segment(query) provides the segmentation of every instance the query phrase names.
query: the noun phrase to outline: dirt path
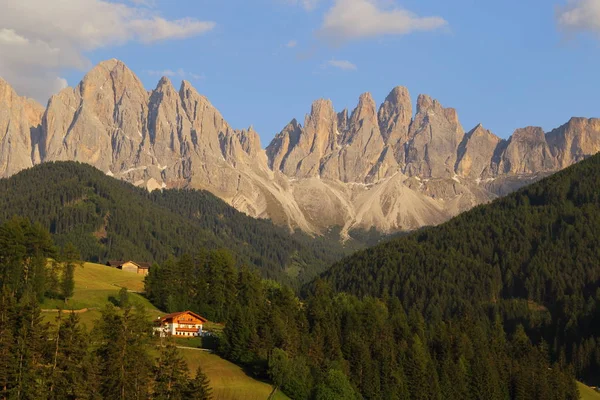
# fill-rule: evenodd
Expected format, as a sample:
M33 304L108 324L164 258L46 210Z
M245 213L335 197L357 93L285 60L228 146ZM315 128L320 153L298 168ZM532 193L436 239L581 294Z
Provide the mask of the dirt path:
M70 313L72 312L76 314L85 313L89 311L96 310L100 309L96 307L92 308L84 308L79 310L57 309L41 309L41 312L57 312L61 311L65 313Z

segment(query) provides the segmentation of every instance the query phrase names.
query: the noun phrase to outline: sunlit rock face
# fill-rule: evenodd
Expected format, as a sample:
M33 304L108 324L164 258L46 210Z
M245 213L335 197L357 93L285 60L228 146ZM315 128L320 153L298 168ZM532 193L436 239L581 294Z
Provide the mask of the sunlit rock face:
M167 188L196 188L210 191L241 211L258 218L270 218L276 223L315 234L326 233L331 227L341 227L343 236L353 229L377 229L383 232L406 230L440 223L459 213L582 160L600 150L600 120L576 118L547 134L540 128L530 127L519 129L505 141L480 125L465 133L455 110L426 95L418 95L414 115L410 92L404 87L395 87L379 107L369 92L361 95L354 110L336 111L331 101L323 99L315 101L302 124L294 119L263 150L258 132L251 128L240 130L232 128L216 108L185 80L177 90L168 78L162 78L153 90L147 91L137 76L119 60L109 60L95 66L75 88L67 88L51 97L45 109L34 101L18 96L8 83L0 79L0 177L5 177L44 161L73 160L88 163L110 175L152 190Z

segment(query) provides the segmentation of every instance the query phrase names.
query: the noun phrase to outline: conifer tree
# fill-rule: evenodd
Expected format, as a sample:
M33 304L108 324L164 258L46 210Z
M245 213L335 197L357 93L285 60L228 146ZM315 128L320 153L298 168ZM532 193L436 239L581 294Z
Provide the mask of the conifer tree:
M44 387L48 361L46 357L48 344L48 324L42 322L41 312L34 293L27 292L18 307L17 317L15 321L15 350L14 387L10 395L17 399L43 399L45 395Z
M202 367L198 366L194 379L190 380L188 387L188 392L185 399L198 400L212 400L212 389L210 386L210 382L208 378L203 371Z
M278 390L290 380L292 370L288 356L285 351L275 348L270 356L268 364L269 368L268 372L273 384L273 389L268 398L268 400L273 398Z
M57 400L66 399L97 399L95 368L88 352L88 340L87 335L79 325L79 317L72 312L65 316L60 312L57 318L55 331L53 335L53 346L51 357L51 369L48 381L48 398Z
M124 308L129 307L130 303L128 289L124 287L119 290L118 297L118 304L120 308Z
M101 318L96 324L96 328L99 344L96 354L98 359L100 371L100 390L103 397L113 399L146 398L149 394L152 362L148 354L148 344L151 331L147 316L142 311L134 311L130 308L125 308L122 313L109 303L102 312Z
M73 296L75 284L74 279L74 272L76 267L79 263L80 256L78 251L73 244L69 242L65 246L62 251L61 257L64 264L64 268L61 283L61 288L63 297L66 301Z
M15 329L14 323L16 316L14 297L9 292L8 287L3 287L0 293L0 399L6 399L9 397L12 381L12 377L15 376L16 357L16 352L13 333Z
M189 382L187 365L179 353L178 350L171 342L160 348L160 354L157 360L157 364L154 369L154 380L153 399L160 400L182 400L187 398L187 393Z

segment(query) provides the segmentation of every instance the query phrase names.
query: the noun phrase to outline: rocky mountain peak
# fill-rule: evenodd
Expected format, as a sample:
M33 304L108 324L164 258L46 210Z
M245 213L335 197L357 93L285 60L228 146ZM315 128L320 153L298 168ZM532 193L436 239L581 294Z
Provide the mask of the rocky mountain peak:
M520 128L515 130L511 138L511 142L515 142L519 141L524 142L546 142L544 130L540 127L528 126L530 127Z
M155 91L163 93L169 92L174 93L176 92L174 87L171 81L168 77L164 76L158 81Z
M546 140L546 135L541 127L529 127L517 129L509 140L506 150L503 155L500 164L500 171L504 173L518 175L539 173L551 170L555 170L557 166L557 160L553 157L549 146Z
M456 173L460 176L469 178L475 180L480 180L492 176L492 160L501 139L488 130L484 128L482 124L478 124L475 128L468 132L464 137L457 150L457 156Z
M303 129L295 118L278 134L277 134L266 149L266 153L268 158L268 163L270 168L276 171L283 170L286 159L290 152L298 143Z
M389 93L384 102L380 107L378 115L381 133L386 143L393 145L402 144L408 141L408 130L413 116L412 103L410 97L410 93L406 87L398 86Z
M3 100L8 99L8 98L13 96L14 91L12 87L2 78L0 76L0 96Z
M313 121L317 121L324 120L330 121L335 113L331 100L327 99L318 99L313 102L311 107L311 111L307 118L309 118ZM305 126L308 125L305 121Z
M115 59L111 59L99 63L86 74L78 86L78 91L82 98L90 98L94 96L96 92L104 90L109 91L113 91L120 96L126 90L141 90L146 92L139 78L123 63Z
M31 166L40 161L39 144L41 137L41 121L44 110L42 106L30 99L19 96L9 83L0 78L0 177L11 175Z
M564 168L582 160L591 154L595 154L600 151L600 119L595 118L587 119L588 118L572 117L569 122L547 134L547 140L553 154L557 160L559 168Z
M470 131L466 133L466 137L469 139L478 138L476 137L497 136L492 133L492 132L488 130L480 123L477 126Z
M439 101L438 103L437 100L432 99L429 95L424 94L420 94L418 97L417 102L417 114L424 113L431 109L435 107L435 105L439 105Z
M260 138L259 134L254 130L253 126L251 126L246 130L242 130L238 135L241 146L248 155L253 156L257 154L262 150Z
M176 91L169 78L161 78L154 91L147 91L137 76L118 60L109 60L96 65L75 89L66 88L51 98L42 118L43 106L17 95L7 82L0 80L0 177L8 176L40 162L66 160L86 162L113 176L153 190L168 187L208 189L242 212L313 233L324 232L339 225L344 233L353 228L376 228L387 232L411 229L440 222L479 203L487 201L600 151L600 119L575 118L546 135L539 127L517 130L510 140L502 140L479 124L465 135L455 110L426 95L418 96L415 115L409 92L405 87L395 87L378 108L370 93L363 94L351 114L346 110L336 113L331 101L323 99L314 102L302 125L294 119L262 150L258 133L253 128L234 130L217 109L186 80Z
M428 178L433 177L452 177L455 172L455 165L457 158L457 150L464 137L464 132L459 122L457 112L453 109L444 107L436 100L427 95L419 95L417 103L417 112L410 128L406 154L406 166L405 171L408 175Z
M338 113L338 130L339 132L343 132L347 130L348 129L349 117L348 110L346 107L344 110Z
M360 95L358 104L352 113L350 120L350 124L356 123L361 120L368 119L372 121L372 122L376 122L377 118L376 104L370 92L367 92Z

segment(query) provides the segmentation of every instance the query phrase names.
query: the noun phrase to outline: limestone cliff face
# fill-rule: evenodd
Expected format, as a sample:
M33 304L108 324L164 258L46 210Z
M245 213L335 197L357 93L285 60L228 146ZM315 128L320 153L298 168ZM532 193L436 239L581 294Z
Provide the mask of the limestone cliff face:
M40 161L39 148L39 143L41 136L41 121L44 110L42 106L30 99L19 97L9 84L0 78L0 177L9 176L31 166Z
M410 140L407 145L406 158L406 173L411 176L416 176L428 178L437 177L453 177L457 154L457 150L464 137L464 132L459 122L456 111L451 108L445 108L437 101L425 95L420 95L417 104L417 112L409 133Z
M494 174L492 170L493 157L501 139L485 128L480 124L467 134L458 148L457 158L456 172L459 176L475 180L492 177Z
M378 113L378 117L381 133L386 144L393 146L406 143L409 139L408 134L413 115L412 104L409 92L407 88L399 86L393 89L379 109Z
M596 153L600 151L600 119L572 118L568 123L548 133L547 138L552 154L557 163L557 168L562 169L582 160L588 156Z
M243 212L255 217L272 219L275 223L317 234L339 225L343 235L355 228L369 229L373 227L385 232L413 229L442 222L457 214L572 164L600 151L600 119L575 118L547 135L539 128L518 129L510 139L502 140L480 125L465 135L456 111L425 95L418 96L415 115L408 89L401 87L394 88L379 107L369 93L362 94L354 111L336 112L330 100L316 100L302 125L294 119L263 149L257 132L253 128L234 130L215 107L185 80L177 91L169 79L163 77L152 91L147 91L133 72L118 60L108 60L94 67L76 88L67 88L51 97L45 110L37 103L18 96L8 84L0 79L0 177L6 177L40 162L60 160L74 160L91 164L108 174L151 190L166 188L195 188L209 190Z
M322 99L314 102L310 113L305 118L304 127L300 127L294 119L266 150L276 162L271 163L289 177L307 178L320 176L321 162L323 158L338 148L338 116L335 112L331 101Z
M363 182L377 163L384 147L384 142L379 129L375 102L368 92L360 96L358 105L352 113L347 125L347 129L338 138L335 149L322 162L321 177L325 179L339 180L345 182Z
M552 155L543 130L536 127L528 127L516 130L508 142L507 147L501 159L499 166L499 174L534 174L540 172L557 170L557 162Z

